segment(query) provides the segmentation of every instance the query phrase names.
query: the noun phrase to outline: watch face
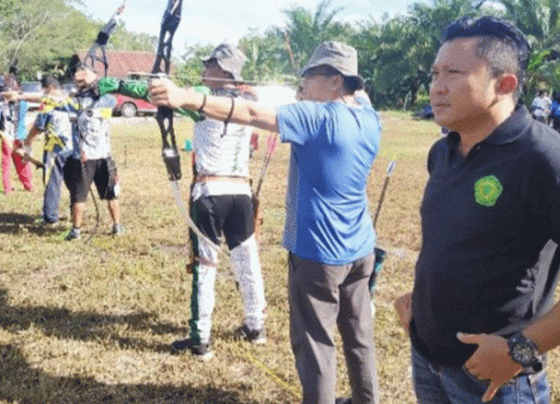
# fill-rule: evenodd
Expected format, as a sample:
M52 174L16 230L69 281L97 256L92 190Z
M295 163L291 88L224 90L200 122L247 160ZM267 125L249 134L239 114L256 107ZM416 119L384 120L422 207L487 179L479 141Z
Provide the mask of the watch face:
M531 365L535 360L534 352L531 347L523 343L519 343L514 346L512 350L512 355L513 359L522 365L526 367Z
M519 333L512 336L508 339L508 344L510 351L510 355L513 360L526 368L541 364L541 369L542 367L541 360L536 345L531 340L527 339L524 335Z

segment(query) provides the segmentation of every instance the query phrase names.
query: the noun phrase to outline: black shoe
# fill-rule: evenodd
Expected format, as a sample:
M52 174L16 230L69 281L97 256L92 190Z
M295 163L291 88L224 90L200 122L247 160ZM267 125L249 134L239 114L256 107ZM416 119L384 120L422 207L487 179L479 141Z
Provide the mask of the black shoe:
M120 236L124 234L125 233L125 229L123 225L119 223L117 223L113 225L111 233L114 236Z
M238 328L234 333L235 337L245 340L257 345L263 344L267 341L265 328L258 330L253 330L249 329L247 325L244 325Z
M193 344L191 339L189 338L187 339L177 340L173 342L171 346L175 351L182 352L189 349L194 356L198 359L204 361L208 360L213 357L213 352L209 343L203 343L196 345Z
M335 400L335 404L352 404L352 400L349 398L338 398Z
M72 228L67 234L65 238L65 239L69 241L73 240L77 240L81 238L81 233L80 228Z

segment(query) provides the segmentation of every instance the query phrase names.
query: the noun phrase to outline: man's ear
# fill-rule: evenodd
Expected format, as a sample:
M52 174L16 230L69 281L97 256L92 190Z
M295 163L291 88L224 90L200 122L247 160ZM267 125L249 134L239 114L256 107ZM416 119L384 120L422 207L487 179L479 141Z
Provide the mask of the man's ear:
M338 91L343 88L344 81L344 77L342 75L338 74L332 76L332 90L334 91Z
M506 73L501 76L497 84L497 89L496 89L499 94L513 94L516 90L518 86L518 79L516 75L510 73Z

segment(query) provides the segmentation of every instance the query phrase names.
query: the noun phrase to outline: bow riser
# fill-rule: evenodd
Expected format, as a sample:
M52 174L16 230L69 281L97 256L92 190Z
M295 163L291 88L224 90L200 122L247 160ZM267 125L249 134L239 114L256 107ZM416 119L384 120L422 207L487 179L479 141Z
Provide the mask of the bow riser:
M158 49L152 70L152 74L169 74L171 66L171 55L173 38L181 20L182 0L169 0L168 5L163 17L160 34ZM160 128L162 139L162 156L165 163L170 181L178 181L181 177L180 159L176 144L176 139L173 124L173 110L166 107L158 107L156 119Z

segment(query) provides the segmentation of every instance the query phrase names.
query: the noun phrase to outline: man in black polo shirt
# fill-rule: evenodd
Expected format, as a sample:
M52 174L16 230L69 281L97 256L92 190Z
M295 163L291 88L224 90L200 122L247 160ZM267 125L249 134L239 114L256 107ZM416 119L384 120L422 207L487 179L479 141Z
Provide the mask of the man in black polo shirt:
M428 156L429 178L421 207L423 243L416 267L413 292L400 297L395 304L401 322L411 336L414 382L419 404L500 403L549 403L550 390L546 379L544 353L560 344L560 302L551 308L560 259L556 243L560 242L560 136L548 127L533 120L527 109L517 103L529 55L529 45L521 32L509 22L491 17L483 17L477 20L463 18L450 25L444 32L443 43L433 64L430 97L436 122L450 130L450 134L435 143Z

